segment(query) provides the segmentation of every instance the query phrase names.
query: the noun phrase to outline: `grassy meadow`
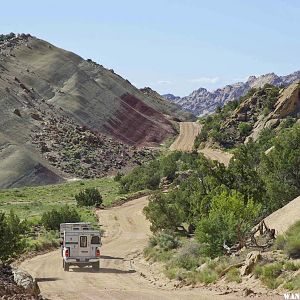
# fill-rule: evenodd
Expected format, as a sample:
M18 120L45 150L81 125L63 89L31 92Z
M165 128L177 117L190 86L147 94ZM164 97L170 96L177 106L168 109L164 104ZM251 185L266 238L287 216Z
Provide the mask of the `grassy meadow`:
M83 180L52 185L33 187L28 187L9 189L0 190L0 211L8 212L12 209L21 219L39 217L44 212L52 209L52 208L66 204L71 205L75 205L75 194L86 188L98 188L103 198L103 205L109 205L119 198L121 196L119 192L118 183L114 181L111 177L97 179Z

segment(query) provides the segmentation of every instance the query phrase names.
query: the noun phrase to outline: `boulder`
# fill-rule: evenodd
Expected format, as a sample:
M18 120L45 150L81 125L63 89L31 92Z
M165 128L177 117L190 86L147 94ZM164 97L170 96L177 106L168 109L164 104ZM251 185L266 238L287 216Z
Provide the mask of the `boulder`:
M240 272L241 276L245 276L250 274L253 270L255 266L261 259L261 253L258 251L253 251L249 253L248 254L244 264L241 268Z
M36 298L38 298L39 293L40 295L40 290L38 285L36 281L29 273L25 271L20 269L15 268L12 270L14 281L17 285L22 287Z

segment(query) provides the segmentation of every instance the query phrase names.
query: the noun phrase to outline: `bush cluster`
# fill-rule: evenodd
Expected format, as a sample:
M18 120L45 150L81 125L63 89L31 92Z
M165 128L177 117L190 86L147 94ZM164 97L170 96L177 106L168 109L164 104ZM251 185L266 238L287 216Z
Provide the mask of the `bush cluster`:
M299 174L300 170L300 125L294 124L293 126L285 129L275 138L273 131L266 131L257 142L250 141L246 144L235 148L234 157L227 168L222 164L208 160L203 155L196 153L185 154L173 153L166 157L158 159L150 166L144 166L144 170L150 169L155 171L159 178L168 174L169 181L174 183L169 189L168 193L156 192L150 198L149 204L144 210L145 215L151 223L151 230L156 233L166 229L175 232L185 228L186 230L196 228L196 236L201 243L212 245L206 248L208 256L216 256L222 253L224 241L229 247L238 242L242 245L243 241L247 236L251 227L261 219L286 204L300 194ZM297 240L291 238L284 246L289 255L295 256L293 250L299 247ZM128 189L136 189L135 179L137 179L135 171L125 176ZM189 170L188 176L181 181L179 175L185 170ZM266 145L273 148L266 154ZM169 166L170 162L174 162L171 169ZM131 186L129 179L133 182Z
M48 230L59 230L61 222L62 223L67 223L80 222L81 220L80 216L77 210L67 205L63 206L59 210L55 208L51 210L44 213L43 214L41 218L41 224Z
M26 244L25 235L28 230L28 226L26 221L22 221L11 211L8 215L4 214L5 213L0 212L0 260L3 264L14 258L18 255L24 251Z
M77 203L78 206L93 206L100 207L102 203L103 202L102 197L98 189L94 188L88 188L84 190L75 195L75 199Z

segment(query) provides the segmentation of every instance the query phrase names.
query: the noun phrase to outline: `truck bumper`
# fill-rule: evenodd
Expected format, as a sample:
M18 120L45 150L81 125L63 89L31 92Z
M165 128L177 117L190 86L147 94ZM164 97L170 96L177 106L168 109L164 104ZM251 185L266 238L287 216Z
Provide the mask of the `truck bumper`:
M82 265L86 265L98 262L101 259L97 258L87 258L81 259L83 258L78 259L74 258L69 258L64 260L66 261L64 262L71 264Z

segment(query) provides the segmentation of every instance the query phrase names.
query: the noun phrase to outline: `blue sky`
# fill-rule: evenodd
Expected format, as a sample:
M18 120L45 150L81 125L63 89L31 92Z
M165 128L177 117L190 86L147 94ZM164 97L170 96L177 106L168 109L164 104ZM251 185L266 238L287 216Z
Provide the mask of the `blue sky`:
M4 33L15 32L19 33L26 32L46 40L58 46L76 53L85 58L89 58L115 71L139 87L149 86L161 93L172 93L183 96L200 87L205 87L211 90L229 83L244 80L249 76L273 72L283 75L300 69L299 61L300 47L300 0L221 0L217 1L185 0L136 0L116 1L69 0L17 1L1 2L0 32Z

